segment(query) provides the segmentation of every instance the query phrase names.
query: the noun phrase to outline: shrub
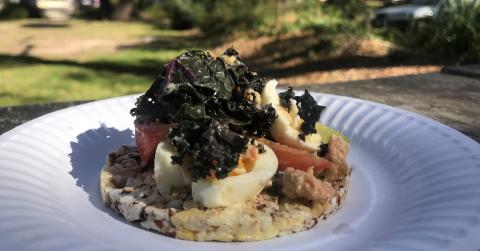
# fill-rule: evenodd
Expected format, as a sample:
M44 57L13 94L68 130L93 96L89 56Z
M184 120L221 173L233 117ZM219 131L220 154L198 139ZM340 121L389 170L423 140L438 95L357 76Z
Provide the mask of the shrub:
M194 26L199 27L206 35L228 35L234 32L256 29L263 24L267 15L268 8L266 8L264 1L248 0L213 1L205 0L176 0L170 1L163 4L166 11L169 16L172 28L179 29L190 28Z
M193 14L195 18L196 23L201 30L207 34L231 34L237 31L245 31L254 30L262 25L267 15L267 9L262 1L252 0L231 0L229 1L204 1L210 4L203 4L197 8Z
M295 22L283 27L283 32L287 33L294 31L306 32L312 34L316 38L316 42L307 48L309 57L313 59L332 53L339 49L340 50L353 39L366 36L368 35L364 20L368 15L367 7L361 2L357 0L347 1L349 2L341 5L339 0L335 3L323 3L317 0L304 0L291 6L296 16Z
M23 6L19 4L15 4L9 3L0 11L0 18L3 19L17 19L28 18L29 16L29 11Z
M174 0L170 1L165 1L162 5L170 21L171 28L176 29L188 29L194 27L194 17L191 12L194 7L193 0Z
M137 8L136 12L137 16L140 20L150 22L148 23L153 23L160 28L166 28L164 29L172 28L173 25L171 24L170 15L165 7L165 5L157 1L145 0L138 2L142 4L137 4Z
M426 51L448 60L453 60L460 63L475 61L480 60L480 1L449 0L440 14L429 22L422 23L415 26L415 30L408 35L407 41L410 46L423 48Z
M368 8L360 0L353 0L344 5L322 3L317 0L305 0L292 6L298 19L286 29L287 31L296 30L304 31L312 30L324 34L350 34L354 33L358 35L362 34L366 34L366 28L364 20L368 18Z

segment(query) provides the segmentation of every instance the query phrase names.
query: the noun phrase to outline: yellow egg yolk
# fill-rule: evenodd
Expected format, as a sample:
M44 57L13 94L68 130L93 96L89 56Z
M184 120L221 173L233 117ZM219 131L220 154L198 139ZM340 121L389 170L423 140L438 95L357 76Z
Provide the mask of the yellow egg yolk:
M249 146L249 147L244 154L240 155L238 164L229 174L229 176L235 176L250 172L253 168L255 161L259 158L258 154L259 152L257 147L255 146Z
M259 158L259 152L257 147L253 145L249 145L249 146L245 153L240 155L238 163L236 167L230 172L228 176L235 176L247 173L251 171L252 171L254 165L256 160ZM205 178L208 180L217 180L214 170L211 170L210 175ZM213 159L212 164L214 166L218 165L218 161L214 160Z

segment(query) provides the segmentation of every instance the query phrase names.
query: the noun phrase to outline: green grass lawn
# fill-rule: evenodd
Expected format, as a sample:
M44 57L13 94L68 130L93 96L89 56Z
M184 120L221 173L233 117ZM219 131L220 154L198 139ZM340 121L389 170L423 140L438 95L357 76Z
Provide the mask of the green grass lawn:
M18 21L0 22L0 34L13 34L8 40L0 40L0 106L4 106L48 102L98 99L135 93L144 92L153 81L161 66L191 45L177 41L182 35L178 32L159 29L151 25L139 23L92 22L74 20L69 22L67 27L51 27L31 28L29 24L39 21ZM98 46L79 51L70 46L83 46L88 42L92 43L97 41L113 46L114 50L108 46ZM24 55L20 53L22 43L31 45L33 49L31 54ZM135 42L137 38L153 37L160 42ZM134 41L126 46L121 43L128 40Z
M33 64L20 64L15 66L9 67L0 66L0 106L47 102L96 99L117 96L144 91L152 81L151 77L128 73L121 73L108 71L104 70L100 71L77 66L59 65L53 65L38 63Z
M312 81L326 83L344 81L344 79L365 79L375 77L399 76L398 69L387 71L375 69L381 67L395 67L403 65L413 65L410 61L414 60L420 66L430 67L428 59L423 61L417 57L404 57L395 61L388 55L391 45L377 38L373 39L371 33L359 28L355 24L332 14L320 18L315 9L311 15L311 22L299 25L291 33L280 36L246 37L224 41L217 37L201 37L196 30L182 31L163 29L151 24L139 22L124 22L71 20L60 23L37 20L0 21L0 83L0 106L4 106L63 101L72 101L98 99L143 92L149 87L164 64L187 49L213 49L217 54L220 47L234 46L244 55L251 55L242 58L252 69L269 78L275 78L293 85L302 84L311 84ZM365 71L364 67L371 67L373 71ZM407 69L405 74L413 74ZM301 30L310 27L307 32Z

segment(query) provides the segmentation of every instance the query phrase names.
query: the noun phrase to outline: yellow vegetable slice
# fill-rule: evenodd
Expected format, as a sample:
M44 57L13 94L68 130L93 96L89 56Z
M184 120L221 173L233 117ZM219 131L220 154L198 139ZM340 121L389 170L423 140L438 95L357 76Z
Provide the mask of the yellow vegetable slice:
M324 144L328 144L332 135L337 135L342 137L345 141L350 142L347 136L344 135L338 131L334 129L324 125L317 122L315 125L315 129L317 130L317 134L320 134L322 139L322 143Z

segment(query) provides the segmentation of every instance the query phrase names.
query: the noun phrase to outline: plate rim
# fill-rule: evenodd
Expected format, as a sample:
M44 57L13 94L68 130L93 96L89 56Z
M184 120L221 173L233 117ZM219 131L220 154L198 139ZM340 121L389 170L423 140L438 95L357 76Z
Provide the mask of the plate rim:
M480 144L468 136L457 130L436 120L410 111L380 103L362 99L331 94L318 92L312 92L312 94L320 95L320 97L329 97L345 101L352 101L377 107L393 112L404 115L410 118L424 122L428 125L433 125L432 130L439 130L449 134L452 138L456 138L460 137L462 144L474 150L476 154L480 153ZM139 94L131 94L133 95L128 95L98 100L65 108L52 112L43 115L22 124L0 135L0 146L11 137L15 135L17 132L21 132L25 127L29 127L35 123L40 123L44 120L54 116L60 113L68 112L68 111L103 103L104 102L112 101L122 99L135 99Z
M439 121L421 114L416 113L412 111L402 109L394 106L364 99L334 94L320 92L314 91L309 92L316 95L335 97L334 98L345 100L350 100L368 104L407 115L411 117L425 121L427 123L432 123L437 126L448 131L448 132L456 134L462 137L466 138L468 143L480 146L480 143L476 141L471 137L454 128ZM61 113L80 108L115 100L121 99L136 98L144 93L137 93L128 95L112 97L88 102L81 104L63 108L52 112L47 113L23 123L7 131L0 135L0 143L5 140L18 131L24 128L29 126L34 123L39 122L49 117L56 115L57 113ZM286 89L282 88L276 88L280 91Z

